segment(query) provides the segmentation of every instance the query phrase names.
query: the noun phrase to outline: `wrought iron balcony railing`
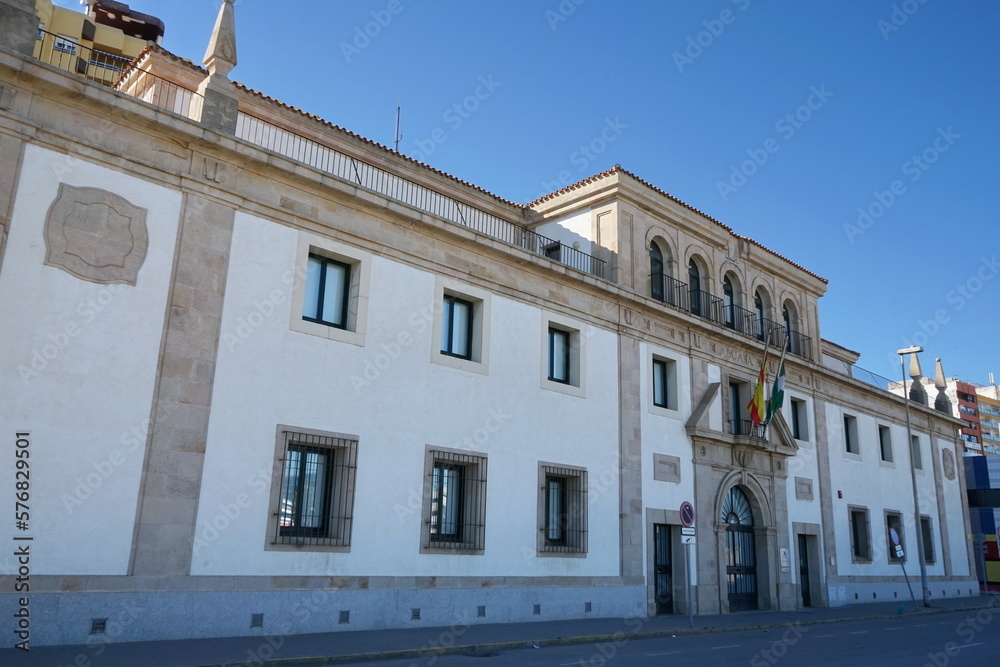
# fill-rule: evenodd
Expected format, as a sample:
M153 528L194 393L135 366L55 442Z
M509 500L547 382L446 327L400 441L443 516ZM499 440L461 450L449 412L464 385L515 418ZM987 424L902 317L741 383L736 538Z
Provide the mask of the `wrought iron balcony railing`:
M541 256L547 257L579 271L605 279L607 274L605 261L527 229L518 224L482 210L425 186L401 177L313 140L241 111L238 116L236 136L260 147L299 161L332 175L399 202Z
M762 440L767 440L766 425L754 425L751 420L739 419L729 419L730 434L736 436L745 436Z
M38 28L34 52L34 58L59 68L109 86L113 84L133 59L127 57L105 52L87 47L72 39L43 30Z

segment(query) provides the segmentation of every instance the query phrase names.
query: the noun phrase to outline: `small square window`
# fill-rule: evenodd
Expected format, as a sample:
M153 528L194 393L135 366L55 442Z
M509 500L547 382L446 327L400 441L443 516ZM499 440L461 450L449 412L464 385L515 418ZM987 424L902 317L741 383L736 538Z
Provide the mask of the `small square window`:
M893 455L891 437L891 431L890 427L883 425L879 425L878 428L881 461L889 463L893 462Z
M423 549L474 552L481 552L485 547L486 482L487 460L483 455L441 450L429 450L426 490L424 496L424 512L427 528Z
M441 353L463 359L472 359L474 306L471 302L446 294L443 300L443 305L441 331Z
M272 495L274 521L271 537L271 545L346 547L350 545L356 468L357 440L334 435L279 428L279 455L280 475L276 475L276 481L280 484Z
M287 282L292 285L292 306L289 310L291 329L298 332L337 341L364 346L367 310L369 300L371 256L367 253L319 236L303 233L299 237L295 269L286 274Z
M303 304L303 319L340 328L347 328L347 323L351 278L351 267L347 264L313 254L309 255Z
M548 377L550 381L570 384L571 380L570 367L570 346L571 336L569 332L554 327L550 327L548 331Z
M583 469L545 464L539 464L539 475L541 496L539 500L539 552L553 554L585 554L587 550L587 472Z
M858 439L857 418L850 415L844 415L843 421L844 425L845 451L849 454L860 455L860 444Z

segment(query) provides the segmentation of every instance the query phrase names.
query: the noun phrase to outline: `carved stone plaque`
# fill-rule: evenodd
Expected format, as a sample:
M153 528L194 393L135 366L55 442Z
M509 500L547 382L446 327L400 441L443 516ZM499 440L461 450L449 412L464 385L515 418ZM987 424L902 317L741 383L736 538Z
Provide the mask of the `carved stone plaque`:
M132 204L116 194L97 188L79 188L62 183L57 197L49 209L44 230L46 246L45 264L60 268L81 279L101 284L120 283L134 285L148 249L147 210Z
M949 481L953 481L956 476L956 467L954 454L948 449L944 449L942 455L943 461L942 463L945 476Z

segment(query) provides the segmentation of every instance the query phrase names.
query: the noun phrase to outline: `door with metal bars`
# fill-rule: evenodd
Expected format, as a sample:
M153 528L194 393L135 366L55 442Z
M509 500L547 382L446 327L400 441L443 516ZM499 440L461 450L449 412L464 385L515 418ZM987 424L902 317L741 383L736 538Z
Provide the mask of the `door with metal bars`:
M726 526L726 572L729 606L730 611L744 611L758 608L756 557L755 538L752 511L745 494L738 487L733 487L727 494L724 500L721 513L721 520Z

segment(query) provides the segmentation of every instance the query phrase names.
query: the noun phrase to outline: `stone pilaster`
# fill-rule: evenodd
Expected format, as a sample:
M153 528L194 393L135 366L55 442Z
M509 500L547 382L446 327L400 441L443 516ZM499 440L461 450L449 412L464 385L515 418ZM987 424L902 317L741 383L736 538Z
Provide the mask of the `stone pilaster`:
M165 333L138 508L131 571L133 575L180 576L189 574L202 476L210 407L235 211L229 207L192 195L187 195L184 203L167 316Z
M0 135L0 271L2 271L3 262L7 238L10 228L12 213L23 151L23 141L14 137Z
M621 332L619 340L620 460L620 533L621 576L627 579L643 580L643 512L642 489L641 410L640 382L638 374L643 366L640 357L640 341Z
M28 57L33 55L39 22L34 0L0 0L0 48L6 49Z
M814 401L814 412L816 443L816 452L818 472L818 483L817 496L820 502L821 512L821 523L823 528L821 549L824 555L823 600L829 605L830 593L827 582L838 576L838 565L835 558L831 560L837 553L835 523L836 490L832 488L829 436L829 432L826 419L826 402L817 398ZM818 570L815 575L821 575Z

